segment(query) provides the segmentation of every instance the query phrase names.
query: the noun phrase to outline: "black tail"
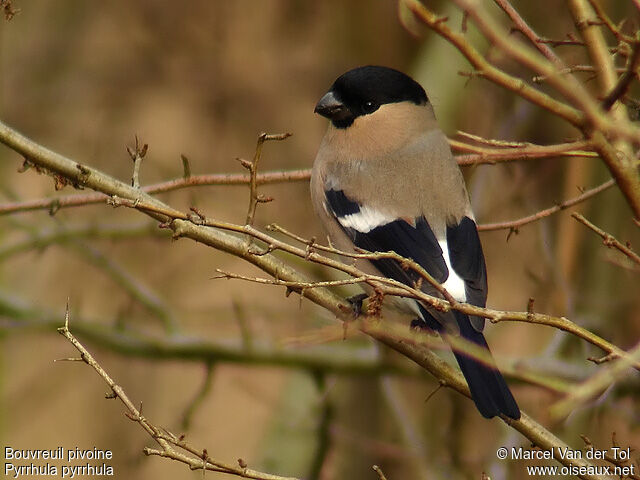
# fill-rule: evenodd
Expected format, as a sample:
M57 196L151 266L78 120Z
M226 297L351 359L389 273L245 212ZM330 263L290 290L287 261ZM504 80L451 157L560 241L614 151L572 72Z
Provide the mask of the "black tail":
M502 413L508 417L516 420L520 418L520 410L502 375L495 366L488 365L454 350L454 355L469 386L472 398L481 414L486 418L491 418ZM462 337L486 350L493 362L487 343L482 333L474 329L467 315L455 311L456 319L460 328L460 333Z

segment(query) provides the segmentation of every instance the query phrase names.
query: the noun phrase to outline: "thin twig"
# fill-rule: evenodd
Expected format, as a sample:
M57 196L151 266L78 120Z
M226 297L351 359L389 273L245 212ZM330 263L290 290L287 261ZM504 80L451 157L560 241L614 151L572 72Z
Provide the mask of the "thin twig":
M599 235L603 240L604 245L610 248L614 248L621 252L628 258L640 266L640 256L632 249L628 246L623 244L610 234L596 226L580 214L573 212L572 217Z
M0 141L41 167L87 188L98 190L108 195L126 198L135 203L133 199L150 204L160 211L184 215L155 198L111 177L96 169L79 164L61 155L46 149L0 122ZM249 252L244 239L217 229L207 228L189 219L172 219L165 214L141 209L144 213L165 224L173 231L176 238L188 238L208 246L242 258L266 272L273 277L288 281L306 281L306 277L289 265L272 254L254 255ZM469 390L461 374L444 362L436 355L423 347L410 344L389 336L379 328L380 322L373 322L362 331L400 353L430 372L450 387L469 397ZM569 447L546 429L534 421L523 412L521 419L516 421L503 417L503 421L525 435L533 443L544 449ZM304 293L305 297L341 318L352 318L346 312L351 310L349 304L327 289L312 289ZM415 292L418 299L435 308L455 308L466 313L492 317L496 321L504 316L505 312L492 312L465 304L449 305L446 301L432 297L421 292ZM537 314L531 315L526 312L521 312L512 318L527 321L549 321L554 318ZM318 253L287 246L288 251L293 252L303 258L320 262ZM265 242L269 245L279 241L257 231L252 227L246 225L238 231L269 239ZM586 468L591 466L589 462L581 459L562 458L557 460L566 465ZM588 331L587 338L612 350L616 348L593 334ZM340 270L347 271L351 268L336 260L326 259L326 263L334 265ZM568 329L572 323L565 319L557 319L549 323L559 323L558 328ZM581 475L585 479L596 478L591 475ZM581 328L573 324L573 329L580 332ZM196 469L203 465L199 458Z
M620 28L613 23L606 13L602 8L597 1L593 0L587 0L595 12L598 17L611 33L615 36L618 41L630 44L634 42L634 38L621 32Z
M157 207L145 202L119 199L120 204L141 210L147 213L162 216L166 215L175 219L171 224L175 237L189 236L190 224L196 227L208 226L245 234L268 245L267 251L257 252L244 241L241 255L245 258L255 261L259 258L264 258L276 250L284 251L305 259L346 273L357 279L365 282L375 288L382 288L384 294L391 295L418 300L439 311L457 310L467 314L487 318L496 323L500 321L520 321L551 326L568 332L580 337L607 352L625 355L624 351L565 318L529 312L507 312L478 307L473 305L448 301L428 294L418 288L414 288L396 280L364 273L357 268L320 255L315 252L291 246L259 231L250 225L243 226L209 220L200 216L196 217L172 210L168 207ZM312 288L313 282L302 282L297 278L293 280L285 278L280 271L272 276L283 285L305 293L305 297L318 288ZM394 252L370 253L368 258L398 256ZM273 283L268 280L258 280L259 283ZM640 370L640 362L634 363L634 367ZM187 224L177 223L185 220ZM343 309L351 311L350 306ZM454 345L457 340L451 339ZM409 259L404 260L416 263Z
M457 302L451 294L420 265L412 259L403 257L394 251L384 252L368 252L358 249L357 253L348 252L342 251L330 246L324 246L315 242L315 239L311 241L305 239L291 232L276 224L271 224L267 226L267 230L279 232L307 246L308 256L312 253L314 249L348 258L357 259L373 260L388 259L396 260L404 270L412 270L418 274L422 280L425 280L451 304L455 304Z
M178 329L178 323L171 309L164 301L161 296L152 289L137 278L122 265L108 255L106 255L93 245L77 240L71 240L67 246L79 254L110 277L116 286L126 292L136 301L144 307L160 321L165 331L169 334L175 334Z
M0 262L3 262L18 254L34 251L42 251L52 245L63 244L82 239L105 240L119 240L143 237L152 237L167 236L166 232L158 228L156 224L147 221L143 223L130 225L112 225L104 224L68 226L64 225L58 225L27 233L24 238L0 247Z
M412 11L417 18L456 47L465 57L477 72L481 72L482 76L547 110L575 125L581 125L584 121L583 113L564 103L559 101L544 93L528 85L520 79L510 75L494 66L476 49L469 43L464 34L453 31L444 19L436 15L423 4L417 0L404 0L405 5ZM542 68L533 68L538 74L556 76L554 67L550 64ZM465 8L465 12L469 12L469 8ZM505 42L514 43L510 39ZM505 44L502 40L499 44Z
M228 474L243 478L248 478L258 480L298 480L291 477L284 477L254 470L225 464L216 460L211 459L207 454L202 455L206 450L196 449L185 442L183 437L179 437L161 428L157 427L142 415L140 408L136 407L126 394L122 387L116 383L90 353L76 338L69 329L69 307L67 303L64 326L57 331L65 337L81 355L81 359L95 371L107 384L113 393L123 404L127 411L127 416L136 423L160 446L161 450L145 448L144 452L148 455L156 455L172 459L187 465L193 470L204 469Z
M637 135L618 135L604 126L603 119L615 125L614 129L621 133L622 129L627 130L631 124L625 105L618 105L609 112L599 108L601 114L590 115L594 128L583 129L583 133L594 142L594 148L601 156L612 176L617 182L619 188L625 197L636 218L640 218L640 177L637 170L637 160L635 156L635 149L639 139ZM600 95L604 97L616 90L616 85L619 81L615 69L614 59L609 50L601 28L593 24L592 20L595 15L593 8L586 0L568 0L567 2L575 24L585 42L592 63L596 68L596 75L600 89Z
M553 418L559 419L565 416L578 406L588 401L609 387L625 374L628 369L636 362L640 361L640 343L639 343L626 354L624 358L620 358L611 362L600 370L590 378L574 389L561 400L556 403L551 407L550 411Z
M578 196L560 203L554 206L525 217L515 220L503 222L481 224L477 227L479 231L490 231L508 229L517 234L519 228L530 223L534 222L558 212L576 205L610 188L615 185L615 181L612 179L598 186L588 190Z
M633 80L638 78L638 73L637 71L640 64L640 40L635 40L632 44L632 54L627 60L627 66L624 72L619 78L617 83L603 101L602 104L604 110L610 110L613 105L620 99L624 97L629 89Z
M495 164L501 162L546 158L558 156L577 157L598 157L597 153L585 150L589 147L589 142L582 141L548 146L530 144L526 147L505 149L489 149L476 146L450 139L452 150L460 152L472 152L476 155L460 155L456 157L459 165L464 166L483 164ZM0 215L39 210L49 210L50 214L54 214L61 209L65 208L98 204L105 202L105 195L100 192L84 194L76 194L0 204ZM252 176L245 174L214 174L192 175L190 171L188 176L141 187L142 191L151 194L162 193L199 186L240 186L249 184ZM257 186L271 184L298 182L307 182L310 177L310 169L271 172L257 173L255 177Z
M454 152L472 152L472 155L459 155L455 158L460 166L467 166L483 164L493 164L521 160L527 160L558 157L569 157L598 158L599 154L590 150L590 144L587 140L546 146L520 143L514 144L502 141L483 139L484 143L499 144L505 148L489 148L473 145L455 140L448 140Z
M209 361L206 365L206 370L205 377L203 378L201 386L185 410L182 417L181 426L184 431L188 431L190 429L193 418L197 410L207 397L211 389L211 386L213 382L213 376L215 369L215 364Z
M458 130L455 135L460 136L465 138L465 139L491 146L499 147L518 148L526 147L530 147L534 146L533 144L526 142L509 141L505 140L491 139L486 138L464 131Z
M542 54L559 67L561 68L563 64L562 60L556 55L554 51L545 44L540 42L540 38L521 16L508 0L494 0L497 5L508 15L518 30L528 38L531 42Z
M555 47L560 46L584 46L585 44L584 42L576 39L571 35L567 35L568 39L558 39L542 38L537 41L543 44L551 45Z
M21 9L13 7L12 0L0 0L0 8L2 8L6 21L12 21L13 17L21 12Z
M49 210L52 214L63 208L99 204L105 201L105 194L97 192L85 194L74 194L57 197L48 197L40 199L0 204L0 215L36 210ZM216 186L221 185L240 186L249 184L251 177L246 174L204 174L180 178L142 187L142 191L150 194L161 193L198 186ZM256 175L256 184L260 185L306 181L310 179L310 169L264 172Z
M573 65L575 66L566 67L559 71L560 74L567 74L583 72L584 73L592 73L596 72L596 68L591 65ZM532 80L535 83L540 83L548 79L548 77L542 75L533 77ZM624 73L626 69L623 67L616 67L615 69L616 73Z
M572 105L555 101L551 102L544 96L531 92L532 87L519 79L515 79L499 69L488 64L487 60L472 47L463 35L454 32L450 29L422 4L416 0L404 0L412 11L432 29L451 42L484 77L566 120L582 131L585 137L593 141L594 149L600 154L636 217L640 219L640 177L637 173L637 161L628 147L611 143L619 141L640 143L640 129L626 118L622 109L616 109L613 116L607 115L586 88L571 75L560 75L556 66L535 52L510 38L485 9L483 3L470 0L453 0L474 22L482 34L497 48L523 67L533 70L536 74L548 76L549 84ZM607 51L599 47L602 42L587 42L587 46L600 55L593 61L607 77L604 83L609 89L609 76L614 75L612 61ZM577 24L583 28L583 35L590 34L584 7L585 0L569 0L569 5L580 11L573 13ZM606 65L600 61L602 56L606 56Z
M131 184L134 188L138 189L140 188L139 171L140 173L141 164L148 150L148 144L140 145L138 136L136 134L135 139L135 147L133 148L127 146L126 149L134 164L133 172L132 177Z
M272 199L258 195L257 188L257 178L258 166L261 156L263 146L266 141L279 141L284 140L292 135L291 133L275 134L260 133L258 137L254 156L252 162L241 161L242 165L249 170L250 176L249 187L249 203L246 221L246 225L252 225L254 220L257 204L271 201Z
M385 475L379 466L373 464L372 469L375 471L379 478L379 480L387 480L386 476Z

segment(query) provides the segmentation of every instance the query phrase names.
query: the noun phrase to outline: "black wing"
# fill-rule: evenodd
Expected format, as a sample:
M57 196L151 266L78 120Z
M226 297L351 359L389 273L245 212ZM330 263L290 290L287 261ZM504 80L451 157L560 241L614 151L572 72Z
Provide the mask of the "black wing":
M471 219L465 216L457 226L447 226L447 242L451 263L454 270L465 282L465 289L468 303L482 307L486 306L487 284L486 267L482 248L475 222Z
M420 265L439 282L444 282L448 277L448 270L444 259L442 250L427 221L423 217L416 219L415 226L402 219L396 219L380 225L371 225L367 228L358 229L348 226L347 216L361 214L361 206L347 197L343 191L329 190L325 192L328 208L333 214L341 225L343 229L357 247L373 252L380 252L393 251L406 258L410 258ZM415 271L403 269L399 262L392 259L380 259L371 261L384 276L411 285L420 277Z
M325 191L327 207L356 246L371 251L393 251L418 263L438 281L442 284L448 279L449 273L442 249L427 221L422 217L415 219L415 226L402 219L387 219L382 215L373 214L357 202L350 199L340 190ZM480 306L486 305L487 283L485 262L475 222L471 218L465 217L456 225L448 226L445 241L451 268L464 281L466 302ZM491 360L489 364L485 364L454 349L454 354L469 385L472 397L480 413L488 419L501 413L513 419L520 419L520 411L504 379ZM461 336L489 352L488 346L482 332L484 319L453 311L452 315L458 326ZM405 271L397 261L389 259L371 261L383 275L410 285L417 280L418 274L410 270ZM442 331L442 325L426 307L417 302L421 315L423 324L436 331Z

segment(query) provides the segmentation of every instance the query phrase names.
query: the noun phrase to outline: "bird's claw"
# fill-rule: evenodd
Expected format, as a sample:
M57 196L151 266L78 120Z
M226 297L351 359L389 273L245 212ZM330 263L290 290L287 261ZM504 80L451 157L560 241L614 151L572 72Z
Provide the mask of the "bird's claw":
M366 298L368 298L368 294L362 293L346 298L347 302L352 306L354 317L359 317L362 312L363 303Z

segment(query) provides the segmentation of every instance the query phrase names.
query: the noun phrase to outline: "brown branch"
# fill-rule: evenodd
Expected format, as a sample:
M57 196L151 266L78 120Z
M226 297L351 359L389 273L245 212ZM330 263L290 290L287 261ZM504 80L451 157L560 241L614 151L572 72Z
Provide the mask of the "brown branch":
M593 66L589 65L573 65L575 66L568 67L561 69L559 73L561 74L580 73L595 73L597 69ZM531 79L535 83L539 83L547 80L547 76L536 76ZM616 67L615 69L616 73L623 73L627 70L623 67Z
M619 358L600 370L590 378L583 382L568 394L564 398L553 405L550 410L552 417L559 419L567 415L579 405L588 401L608 388L620 378L625 375L627 370L636 362L640 361L640 343L639 343L627 353L624 358Z
M640 64L640 41L636 40L632 42L632 54L627 60L627 66L624 72L619 78L617 83L603 101L602 104L604 110L610 110L617 101L625 96L629 89L633 80L638 78L638 74L637 71Z
M625 198L635 217L640 220L640 175L638 175L638 160L632 153L628 145L617 147L611 144L601 131L594 131L589 134L595 150L600 154L612 176L616 181L618 187Z
M146 222L141 224L125 225L110 225L104 224L69 226L61 226L49 227L30 232L22 239L0 247L0 262L3 262L15 255L35 250L42 250L54 244L62 244L80 239L95 239L100 240L104 239L115 240L143 237L166 236L166 232L159 229L155 223Z
M587 0L600 20L607 28L616 38L618 42L622 42L630 44L634 42L634 38L621 32L620 28L613 23L606 13L602 8L597 1L593 0Z
M624 130L628 130L631 124L626 109L624 105L618 105L608 114L590 115L592 126L583 130L584 135L594 141L594 148L600 155L627 201L636 218L640 218L640 176L633 146L629 141L637 145L639 140L638 135L619 135ZM602 97L614 91L618 80L615 70L614 60L608 49L601 28L589 21L596 15L594 11L586 0L568 0L568 5L574 20L575 24L584 40L591 60L596 69L596 73ZM607 123L611 123L613 128L605 127L605 118Z
M131 329L122 330L116 326L107 327L108 321L76 319L74 323L74 333L92 344L125 356L161 360L177 360L210 364L225 363L260 366L271 366L286 369L296 369L325 374L370 377L388 376L421 377L424 372L407 363L397 362L374 355L370 347L361 347L340 342L330 345L323 343L343 339L344 329L339 324L305 336L282 341L282 345L255 341L249 346L244 342L240 344L223 339L213 342L187 335L169 337L137 332ZM522 359L501 360L501 372L510 380L537 386L555 394L563 394L570 391L575 382L586 375L584 367L562 363L562 368L555 365L538 368L540 362L522 369ZM0 297L0 307L5 313L5 320L0 325L0 331L5 335L15 334L25 330L50 332L58 328L62 314L28 306L8 294ZM414 336L404 327L400 330L394 330L394 334L413 342L419 341L436 349L444 348L443 343L423 334ZM558 372L567 373L571 371L576 373L560 376ZM313 345L319 341L324 344Z
M432 352L411 344L393 340L389 338L380 332L380 321L367 327L366 331L369 335L414 361L440 380L440 384L468 396L470 395L467 385L462 376L450 365ZM539 447L543 450L564 449L572 450L568 445L553 435L524 412L519 421L514 421L506 417L500 417L504 422L527 437L534 445ZM584 472L593 471L594 466L582 459L557 458L557 460L564 465L580 469L581 466ZM600 480L600 477L589 473L577 475L584 480Z
M505 72L489 63L481 53L471 45L463 34L455 32L447 25L446 19L439 17L417 0L404 0L405 4L414 14L422 22L456 47L482 76L510 91L577 126L584 124L584 114L572 107L528 85L524 81ZM535 72L555 78L558 74L551 64L547 66L543 64L543 68L534 68ZM511 39L506 40L500 39L499 45L516 43ZM463 9L469 13L468 8Z
M11 21L15 15L19 14L21 10L13 7L12 0L0 0L0 8L2 8L6 21Z
M471 155L460 155L456 157L459 165L466 166L481 164L493 164L501 162L546 158L557 156L580 157L598 157L597 153L584 150L589 148L589 142L580 141L548 146L529 144L522 148L494 149L483 148L454 140L449 140L453 151L476 153ZM100 204L106 200L106 196L99 192L83 194L75 194L0 204L0 215L39 210L49 210L51 215L64 208ZM184 177L141 187L142 191L150 194L163 193L181 189L199 186L235 186L251 184L251 175L243 174L214 174L190 175ZM256 186L260 185L309 181L311 169L301 169L288 171L256 173ZM502 141L490 141L494 145L510 145ZM480 137L465 134L470 138L480 141Z
M562 156L571 157L598 158L599 154L590 150L590 143L587 141L581 141L545 146L541 145L525 144L521 146L502 145L507 148L487 148L469 144L455 140L449 140L452 150L459 152L471 152L471 155L459 155L455 158L460 166L467 166L483 164L495 164L501 162L547 158Z
M134 164L132 177L131 184L134 188L140 188L139 171L140 173L141 164L148 150L148 144L140 145L138 136L136 134L135 139L135 146L136 147L132 148L128 146L126 148L129 155Z
M526 142L510 141L499 139L491 139L483 137L464 131L458 130L455 134L469 140L479 143L491 146L500 147L518 148L521 147L536 147L536 145Z
M533 52L520 43L509 38L504 31L479 4L470 0L453 0L457 5L469 15L485 37L508 56L520 64L540 74L549 76L549 81L557 91L579 109L582 114L586 114L590 119L601 118L597 105L582 85L571 76L564 76L559 74L557 66ZM570 123L579 128L584 127L583 118L579 121ZM516 92L520 97L527 98L521 92ZM560 116L558 110L551 112Z
M57 197L48 197L40 199L0 204L0 215L5 215L20 212L38 210L49 210L52 214L63 208L103 203L106 199L105 194L98 192L85 194L74 194ZM197 186L248 185L251 179L249 174L204 174L180 178L142 187L142 191L149 194L162 193ZM310 177L310 169L302 169L298 170L265 172L256 175L256 184L260 185L308 181Z
M493 361L487 354L485 350L457 335L440 334L446 343L439 338L425 333L407 330L405 325L390 323L385 327L387 337L406 343L423 346L431 350L451 349L464 354L486 365L493 365ZM216 270L222 275L213 278L237 279L264 285L285 286L288 291L299 291L301 296L305 296L305 292L314 288L324 288L349 284L366 283L376 283L384 285L378 287L378 292L387 295L407 296L396 285L395 281L367 274L347 280L316 282L283 281L277 278L269 278L253 277ZM562 386L547 377L541 377L521 372L519 368L508 367L501 370L510 378L516 378L521 381L539 386L554 392L562 391L564 393L571 391L571 387L566 385ZM554 319L554 326L558 326L562 322L579 337L586 338L580 328L566 319ZM378 320L376 316L359 317L357 321L350 321L349 325L356 326L361 330L366 330L366 322ZM545 321L538 322L534 321L541 318L529 311L531 323L550 324ZM503 312L506 316L503 320L514 312ZM617 358L618 354L609 354Z
M589 147L589 143L583 141L547 146L529 144L527 148L517 149L485 149L454 140L450 140L453 151L468 152L477 152L471 155L460 155L456 157L459 165L464 166L554 157L558 156L597 158L597 153L580 149ZM59 210L65 208L92 205L103 203L107 198L104 194L97 192L84 194L75 194L0 204L0 215L40 210L49 210L50 214L54 214ZM202 175L190 175L180 178L142 187L142 191L150 194L163 193L198 186L237 186L250 184L251 176L244 174L204 174ZM310 177L310 169L256 173L256 186L260 185L299 182L307 182Z
M347 252L342 251L329 246L324 246L316 243L314 239L310 241L298 236L275 224L271 224L267 226L267 230L279 232L297 241L307 245L307 257L314 249L348 258L372 260L389 259L397 261L403 269L412 270L420 276L422 280L425 280L452 305L457 302L450 293L419 264L413 260L402 256L393 251L383 252L368 252L359 248L357 253Z
M184 437L175 435L163 428L157 427L142 415L141 408L137 408L129 398L122 387L116 383L85 347L76 339L69 329L69 309L67 304L64 326L57 330L66 338L80 354L81 360L91 367L102 378L112 391L112 395L107 398L118 398L126 408L126 414L129 419L136 423L160 446L161 450L151 449L145 446L144 453L148 455L156 455L171 459L186 464L191 470L207 470L224 473L238 477L259 480L298 480L291 477L284 477L241 467L226 464L209 457L206 449L196 449L184 441Z
M281 250L305 259L346 273L360 280L380 289L384 294L419 300L440 311L457 310L466 314L484 317L495 323L502 321L513 321L544 325L556 328L572 334L586 341L608 353L619 355L626 355L623 350L564 317L556 317L529 311L525 312L501 311L487 308L483 308L464 303L451 303L443 299L432 296L420 290L388 278L365 274L357 268L329 258L321 256L314 252L297 248L275 239L249 226L236 226L225 224L220 224L220 228L228 228L233 231L246 233L268 244L270 252ZM314 282L297 283L300 279L288 280L280 276L275 276L277 280L281 284L299 291L308 288L304 295L309 297ZM640 362L634 362L634 368L640 370ZM351 312L350 306L340 312ZM338 254L350 256L345 251ZM368 255L388 255L385 253Z
M610 234L601 229L590 222L583 216L576 212L572 213L572 217L593 231L601 237L605 246L616 249L622 253L628 258L640 266L640 256L632 249L630 247L623 244Z
M158 210L141 210L153 218L165 223L173 231L176 238L187 238L241 258L263 270L273 277L286 281L308 281L302 274L272 254L257 255L250 251L244 239L217 229L205 227L196 223L201 217L191 216L190 220L172 219L165 214L185 215L150 196L93 168L82 165L42 147L0 122L0 141L27 158L34 164L66 179L72 183L98 190L110 196L125 198L134 204L144 202ZM432 352L420 346L415 346L389 337L380 327L380 322L372 322L361 330L405 356L436 376L443 384L469 396L469 391L462 375ZM417 291L414 296L434 308L454 308L465 313L490 317L495 321L506 320L527 321L535 323L548 323L566 331L584 333L592 343L603 346L605 350L626 355L623 351L567 320L529 312L499 312L463 304L451 305L444 301ZM514 421L505 417L501 420L524 434L532 443L546 449L568 447L565 443L524 413L519 421ZM311 289L305 292L305 297L343 319L350 317L346 312L351 310L349 304L326 289ZM239 229L232 225L231 230L252 234L259 238L265 238L268 245L283 243L248 226ZM557 459L565 465L588 468L591 464L583 459ZM288 251L294 252L302 258L315 259L320 256L316 253L288 246ZM338 270L347 271L354 267L346 266L337 260L325 259L326 263L335 265ZM151 429L150 434L156 435L158 440L168 441ZM586 479L596 479L593 475L585 474L580 477ZM210 461L207 455L203 455L205 464Z
M516 220L502 222L481 224L477 227L479 231L490 231L508 229L517 234L519 228L525 225L529 224L576 205L587 200L592 197L610 188L615 185L615 181L612 179L598 186L588 190L578 196L536 213Z
M311 282L302 283L298 275L292 271L290 280L278 270L274 272L268 267L269 263L262 265L257 259L272 259L269 255L277 249L348 274L355 278L363 277L363 281L374 288L381 289L385 294L418 300L440 311L458 310L463 313L487 318L496 323L500 321L518 321L551 326L573 334L600 348L607 353L626 355L623 350L565 318L530 312L510 312L478 307L470 304L453 302L430 295L421 290L389 278L366 274L357 268L318 254L312 250L296 248L259 231L250 225L238 225L206 219L200 214L186 214L165 206L145 201L116 198L117 205L137 209L156 218L168 218L166 225L173 230L175 238L185 236L220 249L218 241L212 243L203 240L202 233L197 227L212 227L237 233L243 233L266 244L268 249L261 251L255 250L255 246L243 241L241 251L235 254L271 273L273 277L295 291L304 292L305 296L313 301L314 295L319 289L309 287ZM367 253L365 258L399 257L395 252ZM340 306L340 316L352 311L350 307ZM350 256L354 255L347 252L340 252L341 255ZM633 364L640 371L640 362ZM412 262L409 258L403 261Z
M516 29L526 36L537 49L547 58L559 67L562 67L563 63L561 59L556 55L554 51L545 44L540 42L540 38L521 16L508 0L494 0L497 5L507 14L514 24Z
M261 133L258 137L254 156L252 162L248 162L240 160L243 166L248 169L250 174L249 189L249 203L246 221L246 225L252 225L254 220L257 204L267 202L273 199L258 195L257 188L257 177L258 165L261 157L263 145L267 141L279 141L284 140L289 137L292 133L276 134L271 134Z
M583 46L586 44L582 41L576 40L571 34L567 34L568 39L559 40L555 39L543 38L539 39L538 42L544 44L551 45L555 47L558 46Z
M379 480L387 480L386 476L385 475L379 466L375 465L373 465L372 469L375 471L378 476Z
M603 159L636 217L640 219L640 177L637 173L637 161L627 148L612 145L607 137L640 143L640 129L619 113L614 116L607 115L597 102L573 76L561 74L555 65L534 51L509 37L482 7L482 3L465 0L453 0L477 26L481 33L494 45L516 62L540 75L546 76L551 86L572 104L570 105L559 101L533 88L522 80L512 76L490 64L467 40L464 35L453 31L446 25L446 20L438 17L417 0L403 0L408 7L421 21L456 47L483 77L562 118L581 130L586 138L594 142L593 146ZM589 25L582 16L584 0L570 0L570 5L577 5L580 12L574 16L579 26ZM613 65L606 64L607 79L612 70ZM603 66L599 60L594 63L598 66ZM587 42L588 48L596 43ZM583 28L583 35L589 31Z

